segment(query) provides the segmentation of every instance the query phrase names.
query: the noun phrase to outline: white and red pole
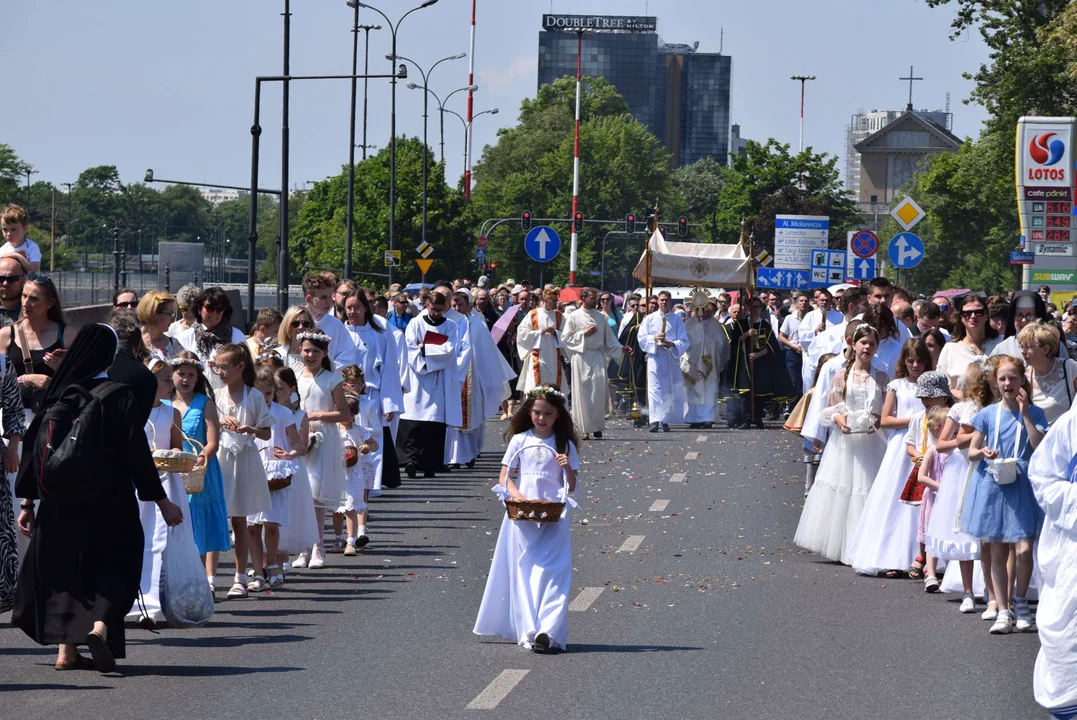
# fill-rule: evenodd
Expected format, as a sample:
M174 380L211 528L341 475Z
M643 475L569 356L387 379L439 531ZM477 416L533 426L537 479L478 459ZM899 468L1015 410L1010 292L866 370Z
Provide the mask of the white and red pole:
M471 171L473 100L473 90L469 89L467 97L466 122L465 155L466 159L464 181L464 200L470 200L471 192ZM472 0L472 9L470 35L469 67L468 84L469 88L474 88L475 39L476 0Z
M582 42L583 32L578 34L577 73L576 80L574 153L573 174L572 229L570 251L570 265L569 282L570 286L576 286L578 235L575 226L575 217L578 210L580 133L581 78Z

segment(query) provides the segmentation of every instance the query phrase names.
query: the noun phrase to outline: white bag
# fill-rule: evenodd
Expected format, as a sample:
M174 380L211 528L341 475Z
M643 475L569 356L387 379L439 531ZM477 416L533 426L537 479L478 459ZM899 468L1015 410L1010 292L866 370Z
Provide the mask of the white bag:
M194 628L204 626L214 615L214 599L206 578L205 569L200 559L188 519L176 526L169 527L166 545L163 555L160 588L162 610L170 626L178 628Z
M997 458L993 460L988 460L987 472L994 476L996 484L1001 485L1011 484L1017 480L1018 461L1020 450L1022 426L1023 420L1019 418L1014 443L1013 454L1011 458ZM995 449L999 450L999 428L1001 417L1001 410L1002 402L997 404L993 445Z

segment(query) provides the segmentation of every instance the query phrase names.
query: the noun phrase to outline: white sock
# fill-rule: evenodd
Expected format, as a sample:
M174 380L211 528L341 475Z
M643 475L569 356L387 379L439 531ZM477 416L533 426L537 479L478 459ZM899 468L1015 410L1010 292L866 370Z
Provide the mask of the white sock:
M233 582L241 584L245 584L247 580L246 576L237 573Z
M356 538L354 537L349 537L348 536L347 541L349 544L355 544L356 540Z
M358 535L363 536L367 534L367 527L364 525L359 525L358 528Z

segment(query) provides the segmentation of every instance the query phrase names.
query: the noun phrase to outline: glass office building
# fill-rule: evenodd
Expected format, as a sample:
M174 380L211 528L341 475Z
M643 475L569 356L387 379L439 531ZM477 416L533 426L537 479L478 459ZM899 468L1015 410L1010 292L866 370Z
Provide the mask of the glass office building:
M593 30L584 34L581 67L583 76L602 77L614 85L624 98L632 114L663 142L672 155L674 166L686 165L709 155L722 164L728 163L730 144L730 92L732 61L727 55L698 52L698 45L667 44L656 34L656 19L618 16L581 16L545 15L539 36L538 83L540 87L564 76L576 76L578 28Z

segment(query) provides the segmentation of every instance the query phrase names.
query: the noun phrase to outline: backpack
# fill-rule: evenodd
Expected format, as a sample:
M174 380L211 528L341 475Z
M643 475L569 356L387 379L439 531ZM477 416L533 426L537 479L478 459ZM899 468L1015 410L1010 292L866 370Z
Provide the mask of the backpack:
M126 390L126 385L106 380L92 390L73 384L43 409L33 450L41 498L63 506L93 503L104 496L111 484L110 471L105 461L104 401L115 393Z

